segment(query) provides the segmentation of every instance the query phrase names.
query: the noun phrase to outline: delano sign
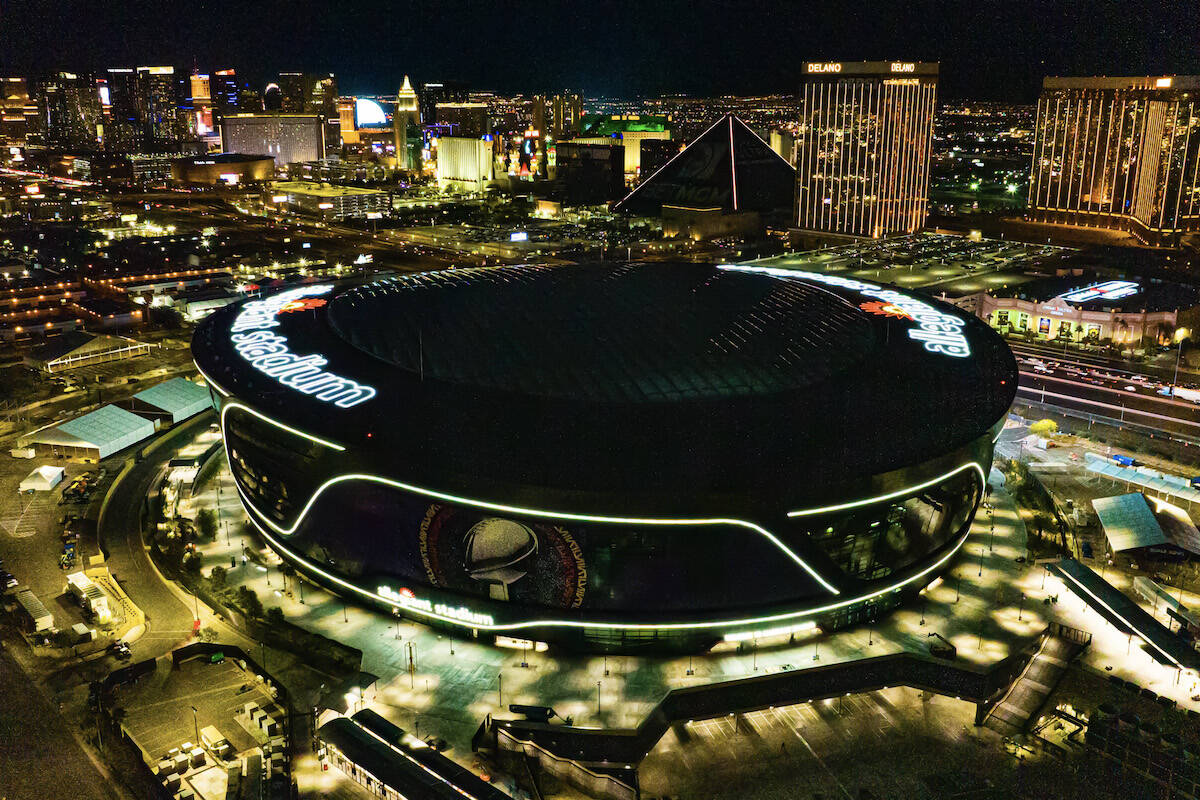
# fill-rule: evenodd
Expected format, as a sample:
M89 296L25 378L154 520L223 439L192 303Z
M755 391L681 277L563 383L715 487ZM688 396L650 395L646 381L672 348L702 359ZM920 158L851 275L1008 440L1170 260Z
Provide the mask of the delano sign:
M842 63L809 63L807 66L807 73L814 74L840 73L842 70Z

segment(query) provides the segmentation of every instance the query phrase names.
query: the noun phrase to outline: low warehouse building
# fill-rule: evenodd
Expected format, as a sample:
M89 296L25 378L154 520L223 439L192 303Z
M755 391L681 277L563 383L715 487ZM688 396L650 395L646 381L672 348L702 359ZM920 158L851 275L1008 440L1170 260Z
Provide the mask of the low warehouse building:
M174 424L200 413L212 407L211 398L206 388L181 377L175 377L137 393L122 403L123 407L140 415L154 419L162 419L170 424Z
M135 444L153 435L155 431L154 422L114 405L107 405L80 417L43 428L21 437L19 444L24 447L32 446L43 452L95 460L100 460Z

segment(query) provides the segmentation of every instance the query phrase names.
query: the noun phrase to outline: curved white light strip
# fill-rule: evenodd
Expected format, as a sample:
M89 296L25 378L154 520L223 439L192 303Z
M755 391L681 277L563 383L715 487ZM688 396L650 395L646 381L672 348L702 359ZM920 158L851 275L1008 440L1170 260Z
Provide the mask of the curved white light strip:
M551 511L506 505L453 495L397 481L381 476L362 473L348 473L328 479L314 491L290 527L280 526L263 514L242 494L243 502L280 535L290 535L299 527L320 495L328 488L339 483L356 480L376 483L448 502L505 513L554 519L615 524L674 526L733 525L753 530L770 541L830 593L837 595L841 592L826 580L776 536L766 529L749 521L730 518L646 518L602 516ZM239 408L292 433L317 441L340 450L345 448L318 439L272 420L237 401L226 403L221 412L222 428L225 429L225 416L231 408Z
M461 628L490 631L507 631L541 627L558 627L611 630L697 630L717 628L734 628L813 616L869 600L891 592L916 581L941 567L959 551L969 536L969 529L944 556L920 572L904 580L865 595L810 609L751 618L717 621L680 623L630 623L548 619L486 625L472 624L431 611L400 605L374 592L367 590L325 571L287 548L267 530L260 525L253 515L249 517L271 545L309 570L342 587L373 601L387 605L400 612L455 625ZM238 490L245 503L245 497L239 485Z
M229 408L236 407L269 424L295 435L338 451L345 451L345 447L341 445L304 432L273 419L241 403L235 402L226 403L221 412L222 432L224 437L225 415Z
M914 486L908 487L883 495L836 505L787 512L787 516L791 518L829 513L872 504L892 499L910 494L941 482L969 468L974 468L978 473L982 482L986 485L986 475L984 469L979 463L973 461L965 463L945 474Z
M219 394L224 397L229 397L230 393L224 389L214 380L203 371L194 360L193 363L199 373L204 379L208 385L212 387Z

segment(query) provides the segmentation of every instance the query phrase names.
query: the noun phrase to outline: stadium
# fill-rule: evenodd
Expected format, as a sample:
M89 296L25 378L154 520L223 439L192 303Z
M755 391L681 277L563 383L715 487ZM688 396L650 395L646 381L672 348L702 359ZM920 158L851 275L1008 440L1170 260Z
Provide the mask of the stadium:
M356 284L313 283L220 309L197 327L192 352L219 409L227 457L245 509L270 546L313 580L344 596L468 636L534 639L577 649L699 651L718 643L821 627L827 631L877 617L934 580L961 547L984 491L993 445L1018 385L1015 360L1001 339L981 321L936 301L847 277L743 265L607 263L567 267L525 266L413 274Z

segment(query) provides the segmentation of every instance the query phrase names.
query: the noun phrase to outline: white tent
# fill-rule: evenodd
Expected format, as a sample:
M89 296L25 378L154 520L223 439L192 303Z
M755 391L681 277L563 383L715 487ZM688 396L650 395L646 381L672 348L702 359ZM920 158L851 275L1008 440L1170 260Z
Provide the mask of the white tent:
M43 465L34 469L19 485L20 493L39 491L48 491L52 489L62 481L64 476L64 468L60 466Z

